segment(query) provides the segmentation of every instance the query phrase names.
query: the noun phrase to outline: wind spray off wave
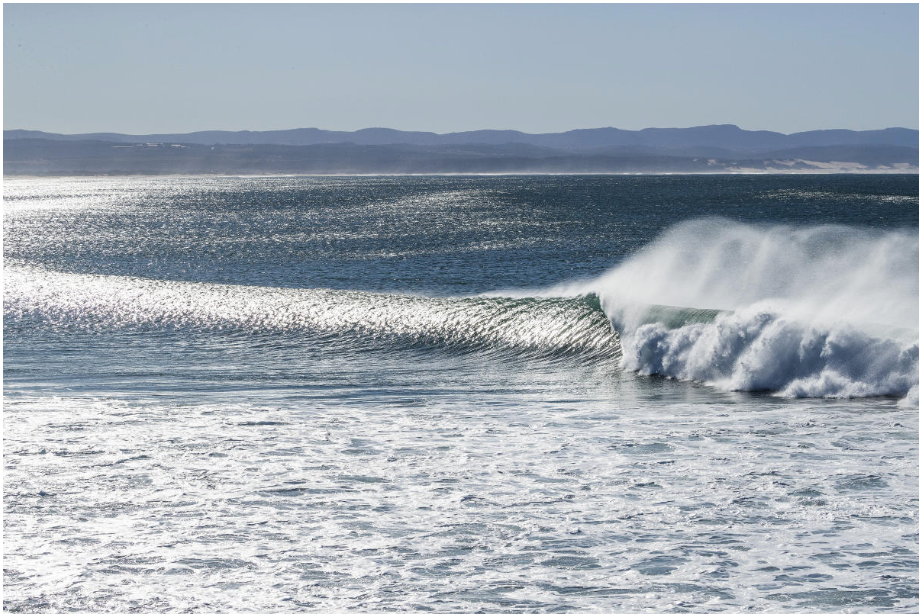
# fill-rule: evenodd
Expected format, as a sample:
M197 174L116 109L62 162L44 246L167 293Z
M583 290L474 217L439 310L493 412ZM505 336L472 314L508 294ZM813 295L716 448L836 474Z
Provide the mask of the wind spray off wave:
M623 349L622 366L640 372L702 382L729 390L773 390L786 397L856 397L886 395L907 396L905 403L916 404L918 385L918 242L916 232L880 232L837 226L803 227L742 225L722 219L704 219L677 225L642 252L588 285L601 299L602 306L620 335ZM716 310L707 318L690 318L681 323L666 323L649 313L663 305L692 308L691 317L703 309Z

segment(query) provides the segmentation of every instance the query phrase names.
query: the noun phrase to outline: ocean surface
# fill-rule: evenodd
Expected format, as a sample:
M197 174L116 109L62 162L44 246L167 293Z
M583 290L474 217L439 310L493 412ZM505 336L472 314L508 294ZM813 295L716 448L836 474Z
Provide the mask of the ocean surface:
M5 179L3 187L3 509L3 609L22 612L117 611L754 612L916 612L918 603L918 177L909 175L785 176L242 177Z

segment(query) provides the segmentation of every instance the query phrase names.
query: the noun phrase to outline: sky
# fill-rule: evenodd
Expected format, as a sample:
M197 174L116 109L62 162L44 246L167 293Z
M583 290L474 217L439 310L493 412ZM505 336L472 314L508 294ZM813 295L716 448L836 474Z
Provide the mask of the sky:
M115 132L135 134L205 130L269 130L308 127L341 130L381 127L442 133L489 128L539 133L608 126L631 129L731 123L749 129L791 132L824 128L876 129L894 126L918 128L918 4L725 5L573 4L482 5L124 4L72 5L3 4L3 127L66 133Z

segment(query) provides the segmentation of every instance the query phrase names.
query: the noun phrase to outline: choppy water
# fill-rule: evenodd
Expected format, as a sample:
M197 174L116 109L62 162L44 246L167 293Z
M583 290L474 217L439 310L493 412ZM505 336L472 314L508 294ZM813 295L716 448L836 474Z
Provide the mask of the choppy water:
M900 176L719 177L207 178L5 180L4 198L4 609L14 611L697 611L915 612L917 602L917 178Z

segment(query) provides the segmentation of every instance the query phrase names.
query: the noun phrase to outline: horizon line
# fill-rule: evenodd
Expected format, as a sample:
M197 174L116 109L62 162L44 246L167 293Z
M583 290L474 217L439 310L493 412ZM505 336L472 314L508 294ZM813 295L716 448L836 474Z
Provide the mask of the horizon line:
M616 130L624 132L639 132L651 130L687 130L697 128L730 127L747 132L763 132L789 136L804 133L832 131L866 132L892 130L901 130L920 131L920 129L901 126L889 126L882 128L863 129L835 128L812 129L787 133L766 129L746 129L732 123L715 123L681 127L675 126L652 126L639 129L623 129L613 126L604 126L584 128L575 128L562 131L536 132L528 132L516 129L504 128L486 128L456 131L440 132L410 129L398 129L382 126L370 126L353 130L344 130L320 128L316 126L298 127L278 129L202 129L187 131L159 131L143 133L120 132L111 130L102 130L78 132L58 132L32 128L3 128L4 132L22 131L39 132L67 136L74 136L100 134L109 134L129 136L160 135L186 135L198 133L272 133L302 130L313 130L342 133L356 133L375 130L383 130L406 133L417 133L441 136L480 132L513 132L525 135L546 135L563 134L580 131L608 130Z

